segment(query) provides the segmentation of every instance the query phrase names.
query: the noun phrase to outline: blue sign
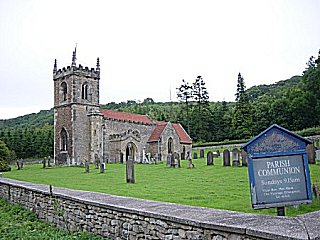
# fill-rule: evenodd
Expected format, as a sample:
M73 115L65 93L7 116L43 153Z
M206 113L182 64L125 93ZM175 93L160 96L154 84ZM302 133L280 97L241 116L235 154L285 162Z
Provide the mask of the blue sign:
M312 195L307 153L306 146L312 142L277 125L273 125L241 147L248 153L248 166L250 185L251 199L253 208L257 209L275 207L281 207L300 204L311 203Z

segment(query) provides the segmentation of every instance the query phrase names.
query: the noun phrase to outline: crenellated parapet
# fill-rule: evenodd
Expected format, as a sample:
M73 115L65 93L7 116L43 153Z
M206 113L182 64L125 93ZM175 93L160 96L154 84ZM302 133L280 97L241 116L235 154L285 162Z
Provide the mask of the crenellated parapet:
M83 66L79 64L78 66L72 66L64 67L61 69L54 69L53 74L53 79L55 80L71 75L75 75L87 77L96 79L100 79L100 69L99 69L84 67Z

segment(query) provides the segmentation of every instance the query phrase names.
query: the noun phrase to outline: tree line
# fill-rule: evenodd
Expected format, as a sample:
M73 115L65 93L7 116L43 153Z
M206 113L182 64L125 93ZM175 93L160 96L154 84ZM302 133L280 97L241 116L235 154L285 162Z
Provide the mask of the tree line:
M146 98L141 103L130 99L126 102L116 103L112 102L101 106L103 108L141 114L146 114L155 120L161 121L180 122L195 142L216 142L226 140L247 139L256 135L274 123L278 124L292 131L307 129L316 129L320 124L320 50L317 58L310 57L305 70L301 75L269 85L260 85L246 89L245 82L245 76L240 73L234 77L237 83L236 88L235 102L209 102L209 93L205 85L205 79L201 76L197 76L191 84L185 80L177 88L177 96L179 102L156 103L152 98ZM53 109L8 120L0 120L0 138L10 150L11 158L26 158L43 157L53 155Z

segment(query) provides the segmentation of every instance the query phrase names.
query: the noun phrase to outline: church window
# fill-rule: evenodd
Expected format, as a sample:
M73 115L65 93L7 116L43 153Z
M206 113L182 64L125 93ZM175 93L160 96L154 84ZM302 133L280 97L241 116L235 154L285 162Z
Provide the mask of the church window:
M173 148L173 139L171 138L169 138L168 143L168 153L171 154L172 154L173 150L172 152Z
M84 83L82 86L82 99L88 100L88 88L89 88L87 83Z
M62 100L65 101L67 100L67 84L64 82L62 82L61 86L62 96Z
M61 151L67 151L67 145L68 139L66 130L63 128L61 131L60 135L61 145Z

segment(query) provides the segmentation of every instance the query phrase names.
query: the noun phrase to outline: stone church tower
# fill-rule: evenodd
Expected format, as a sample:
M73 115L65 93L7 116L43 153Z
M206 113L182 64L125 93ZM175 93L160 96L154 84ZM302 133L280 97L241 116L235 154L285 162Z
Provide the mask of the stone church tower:
M102 156L103 140L102 138L104 125L102 123L103 118L99 109L99 91L100 69L99 57L97 60L96 68L89 68L76 65L76 48L72 57L72 64L66 68L57 69L57 61L55 60L53 72L54 88L54 160L56 164L68 164L77 165L88 161L92 162Z

